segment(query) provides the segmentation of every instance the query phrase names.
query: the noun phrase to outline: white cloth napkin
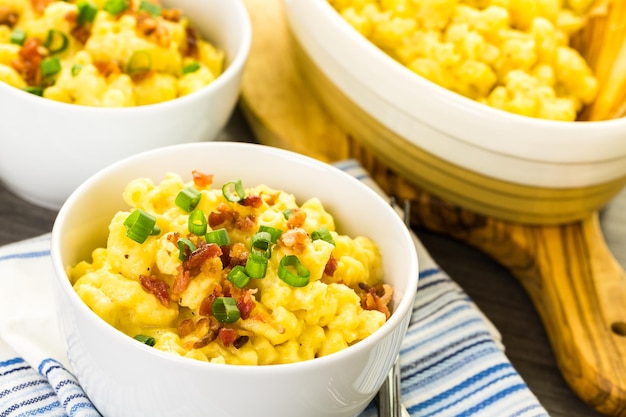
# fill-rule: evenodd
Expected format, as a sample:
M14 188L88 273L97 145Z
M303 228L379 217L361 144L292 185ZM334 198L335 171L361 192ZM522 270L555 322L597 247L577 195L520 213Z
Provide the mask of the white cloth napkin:
M512 417L549 416L506 357L498 332L457 284L439 268L416 238L420 270L420 279L411 321L400 355L402 401L411 416L477 416ZM49 233L38 237L0 247L0 399L0 417L33 416L85 417L100 416L73 375L65 353L65 342L60 335L50 285L52 273ZM356 161L346 160L335 165L381 191ZM360 417L374 417L378 414L373 401Z

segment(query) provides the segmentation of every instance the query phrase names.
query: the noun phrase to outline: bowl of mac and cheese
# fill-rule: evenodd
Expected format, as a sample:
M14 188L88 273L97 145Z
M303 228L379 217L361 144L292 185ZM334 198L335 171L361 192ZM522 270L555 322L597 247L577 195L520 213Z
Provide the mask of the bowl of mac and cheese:
M626 118L616 118L588 121L586 110L594 104L603 85L591 65L573 41L599 10L592 9L593 1L534 1L470 0L422 1L320 0L283 0L288 23L294 39L296 59L315 94L334 119L377 159L416 186L472 211L510 221L534 224L557 224L582 219L602 206L626 185Z
M213 140L225 125L237 102L243 69L250 49L251 31L247 10L241 1L141 0L53 0L37 2L26 0L0 0L0 109L4 131L0 155L0 179L18 195L37 204L58 209L74 188L99 169L124 157L153 148L181 143Z
M52 233L52 254L55 273L54 288L71 367L88 396L103 414L111 417L144 415L239 416L247 414L314 417L358 415L373 399L395 360L410 319L418 278L418 262L412 237L389 202L360 181L333 166L296 153L256 144L208 142L165 147L131 156L100 171L79 186L61 208Z

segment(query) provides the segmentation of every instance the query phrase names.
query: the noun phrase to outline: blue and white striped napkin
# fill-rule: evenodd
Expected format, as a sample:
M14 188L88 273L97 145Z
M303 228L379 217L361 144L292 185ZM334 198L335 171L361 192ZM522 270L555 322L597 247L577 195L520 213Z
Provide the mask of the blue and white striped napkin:
M402 401L411 416L453 416L533 417L549 416L506 357L497 331L459 286L435 264L423 246L416 241L420 266L420 279L411 321L400 355ZM0 417L34 416L73 417L91 417L100 416L73 375L65 354L65 345L58 330L50 285L52 270L50 258L50 235L46 235L0 247L0 373ZM380 191L376 185L356 161L346 160L336 165ZM376 417L375 401L358 417Z

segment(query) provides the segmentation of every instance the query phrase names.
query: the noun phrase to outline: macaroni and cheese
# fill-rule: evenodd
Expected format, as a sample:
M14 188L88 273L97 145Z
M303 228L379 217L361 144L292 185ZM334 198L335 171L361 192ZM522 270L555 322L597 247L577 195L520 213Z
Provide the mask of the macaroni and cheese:
M0 81L48 99L87 106L110 107L139 106L167 101L189 94L206 86L221 74L224 64L224 53L203 39L180 10L162 7L156 0L79 0L67 1L45 0L0 0Z
M298 205L295 195L263 185L247 188L239 181L233 181L216 188L212 186L213 176L194 171L192 180L185 182L179 174L170 173L157 185L151 179L139 178L128 184L122 196L132 209L116 213L110 223L107 245L93 251L92 260L81 262L67 270L74 290L96 314L124 333L158 349L182 356L215 363L262 365L297 362L324 356L343 349L369 336L384 324L390 314L391 287L383 282L382 259L377 245L367 237L350 237L336 232L333 217L315 197Z
M450 90L490 106L526 116L557 120L574 121L583 106L593 101L598 90L597 81L583 57L569 45L570 36L582 27L584 21L582 15L590 5L590 0L328 0L331 5L357 30L374 44L406 67L426 78Z

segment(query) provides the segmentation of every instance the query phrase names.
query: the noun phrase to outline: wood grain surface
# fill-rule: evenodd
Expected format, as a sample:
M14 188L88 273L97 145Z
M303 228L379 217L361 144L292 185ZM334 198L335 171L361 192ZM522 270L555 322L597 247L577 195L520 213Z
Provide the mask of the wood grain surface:
M253 22L254 37L252 51L244 79L242 106L247 119L260 142L297 151L328 161L351 157L357 158L388 193L414 201L412 219L415 226L446 235L472 246L489 256L515 276L532 300L546 331L561 373L574 392L588 404L601 413L616 416L626 416L626 274L605 244L597 213L584 220L559 226L526 226L486 217L447 203L411 184L371 154L330 118L305 81L293 58L294 47L291 43L280 0L245 0Z

